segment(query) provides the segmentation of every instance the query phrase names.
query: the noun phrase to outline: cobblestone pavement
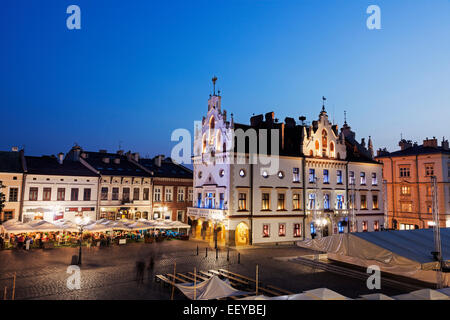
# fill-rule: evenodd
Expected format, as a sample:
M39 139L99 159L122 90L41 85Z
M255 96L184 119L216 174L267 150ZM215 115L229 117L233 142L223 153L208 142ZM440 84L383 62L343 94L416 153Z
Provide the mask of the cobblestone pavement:
M170 299L171 290L153 281L153 277L146 270L144 284L138 284L135 280L135 261L143 260L148 264L151 255L156 256L154 272L158 274L173 273L175 261L177 272L193 271L194 267L200 270L223 268L251 277L255 278L255 265L259 264L259 277L263 283L270 284L295 292L322 287L327 287L347 296L355 298L361 294L374 293L367 289L365 281L355 279L315 269L295 263L274 260L275 257L299 256L312 253L309 250L292 246L250 248L235 250L230 248L230 262L226 258L227 254L225 249L219 250L219 257L216 261L215 251L209 247L207 258L205 254L206 243L192 240L188 241L171 240L160 243L146 244L140 243L104 248L83 248L83 263L81 267L81 290L69 290L66 284L68 276L67 267L71 264L72 256L78 254L78 248L63 248L43 250L37 249L30 251L5 250L0 252L0 293L3 300L4 288L7 287L7 299L11 298L14 272L16 277L15 299ZM381 292L391 295L404 293L382 286ZM177 292L174 299L183 299L182 295ZM196 255L197 244L199 248L199 255ZM238 265L238 254L239 252L241 257Z

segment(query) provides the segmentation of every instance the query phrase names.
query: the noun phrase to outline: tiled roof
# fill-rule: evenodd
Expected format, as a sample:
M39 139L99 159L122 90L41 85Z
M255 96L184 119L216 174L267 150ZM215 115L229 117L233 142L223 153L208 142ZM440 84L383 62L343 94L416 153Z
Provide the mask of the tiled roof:
M22 153L18 152L0 151L0 172L18 173L22 173L23 169L21 159L21 154Z
M94 152L82 151L87 156L83 159L90 165L97 170L103 175L116 176L122 176L145 177L151 177L151 174L147 172L134 163L128 160L127 156L113 153ZM105 157L109 159L109 164L104 161ZM115 159L119 159L119 163L115 163Z
M415 145L413 146L405 149L392 152L381 155L376 158L390 157L411 156L409 155L431 154L443 153L444 154L450 154L450 150L447 150L442 147L434 147L419 145Z
M31 156L25 156L28 174L36 174L55 175L78 176L98 176L82 164L77 161L64 160L61 165L58 160L55 156L43 156L39 157Z
M161 165L159 168L155 163L155 159L142 158L139 161L140 164L148 169L154 173L154 177L180 178L189 179L193 179L193 174L191 170L181 165L174 163L171 158L166 158L161 161Z

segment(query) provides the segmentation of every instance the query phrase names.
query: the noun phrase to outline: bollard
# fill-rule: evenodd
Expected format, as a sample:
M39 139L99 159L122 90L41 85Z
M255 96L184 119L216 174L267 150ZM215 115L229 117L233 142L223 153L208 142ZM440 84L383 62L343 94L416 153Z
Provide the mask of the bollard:
M218 248L216 248L216 260L218 260Z
M238 253L238 264L240 264L240 253Z
M196 253L198 257L199 254L199 248L197 244L197 246Z
M227 251L227 261L229 261L229 248Z
M205 257L209 256L208 255L208 249L206 246L205 251Z

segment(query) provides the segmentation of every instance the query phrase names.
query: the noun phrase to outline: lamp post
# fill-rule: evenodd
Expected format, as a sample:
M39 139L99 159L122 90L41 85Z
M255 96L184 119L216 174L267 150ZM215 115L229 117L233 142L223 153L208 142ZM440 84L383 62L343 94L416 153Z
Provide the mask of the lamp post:
M78 262L78 263L76 264L81 265L82 251L82 238L83 228L89 223L90 219L88 216L83 218L79 217L76 218L75 221L80 231L79 249Z

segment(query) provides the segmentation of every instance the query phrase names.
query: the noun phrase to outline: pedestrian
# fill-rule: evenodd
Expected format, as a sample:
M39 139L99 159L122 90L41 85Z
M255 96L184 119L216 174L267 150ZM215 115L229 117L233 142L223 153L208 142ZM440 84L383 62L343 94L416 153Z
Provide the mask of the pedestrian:
M4 242L3 235L0 235L0 249L1 251L4 247Z
M144 282L144 278L145 262L143 261L137 261L136 264L136 282L137 280L138 284L142 284Z
M149 263L147 269L148 273L148 277L149 281L150 282L153 276L154 265L155 263L153 255L150 258Z

